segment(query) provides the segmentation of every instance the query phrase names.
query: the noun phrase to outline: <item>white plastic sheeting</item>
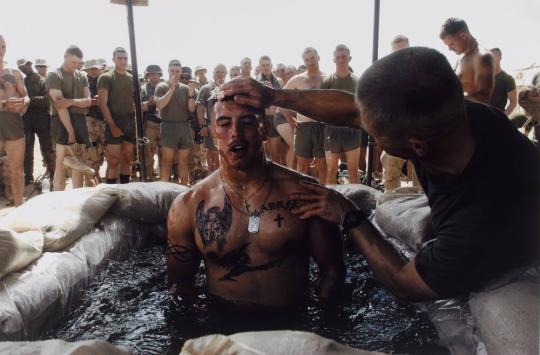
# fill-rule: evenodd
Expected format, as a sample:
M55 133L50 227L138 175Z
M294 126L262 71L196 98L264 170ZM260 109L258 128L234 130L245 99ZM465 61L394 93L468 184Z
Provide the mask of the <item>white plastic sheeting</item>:
M0 353L4 355L128 355L132 353L129 350L123 347L113 345L101 340L90 340L70 343L62 340L45 340L47 341L27 342L0 342Z
M22 233L18 233L11 230L0 228L0 279L11 272L20 270L41 256L44 244L44 238L42 233L38 231L33 231Z

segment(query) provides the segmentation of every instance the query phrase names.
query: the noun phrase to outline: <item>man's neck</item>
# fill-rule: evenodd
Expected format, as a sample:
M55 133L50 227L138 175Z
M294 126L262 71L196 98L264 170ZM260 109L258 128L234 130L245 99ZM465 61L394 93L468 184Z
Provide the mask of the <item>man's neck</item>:
M307 75L310 77L315 77L320 76L320 72L319 67L317 67L310 69L309 67L307 70Z
M500 73L501 71L502 73L502 69L499 63L499 65L496 64L495 66L494 73L496 75Z
M65 64L62 65L62 70L68 73L73 73L74 71L75 70L70 68Z
M127 71L125 69L123 70L117 67L116 66L114 70L115 72L116 73L120 75L125 75Z
M478 48L478 43L477 41L472 35L467 46L464 52L464 57Z
M248 193L259 186L267 177L269 173L269 167L271 163L261 156L261 158L251 164L248 168L240 170L227 166L227 163L221 159L219 168L220 176L226 181L224 182L239 191L244 191Z
M242 79L247 79L251 78L251 74L249 73L245 73L247 74L241 74Z
M271 80L272 76L272 73L271 72L267 74L266 73L262 73L263 78L265 78Z
M341 78L348 76L350 73L348 67L337 67L336 70L336 75Z

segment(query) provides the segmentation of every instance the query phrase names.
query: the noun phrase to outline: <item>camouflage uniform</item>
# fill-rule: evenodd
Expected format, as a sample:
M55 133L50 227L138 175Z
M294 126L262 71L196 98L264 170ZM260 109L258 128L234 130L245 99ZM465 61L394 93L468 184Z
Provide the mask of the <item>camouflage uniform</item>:
M86 123L88 128L89 136L92 147L88 148L83 155L83 158L87 165L91 167L98 174L101 166L104 162L105 148L105 122L101 110L95 106L90 107L86 116ZM92 98L97 94L97 78L93 78L88 75L89 88Z
M145 161L147 178L151 180L153 176L154 158L157 152L158 156L158 159L161 160L161 153L160 146L161 148L160 135L160 124L161 120L158 114L155 106L149 106L147 111L144 114L144 128L143 126L144 135L149 141L149 143L145 145ZM142 101L147 101L154 95L155 87L149 82L142 87Z

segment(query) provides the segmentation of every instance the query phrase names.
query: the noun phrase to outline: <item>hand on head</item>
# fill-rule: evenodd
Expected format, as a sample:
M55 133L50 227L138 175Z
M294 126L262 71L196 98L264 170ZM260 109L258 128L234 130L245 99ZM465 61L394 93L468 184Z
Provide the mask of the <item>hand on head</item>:
M220 88L225 97L230 96L234 96L234 101L238 103L238 104L250 106L257 109L263 109L271 106L275 94L273 89L262 84L253 79L245 79L237 78L226 83Z

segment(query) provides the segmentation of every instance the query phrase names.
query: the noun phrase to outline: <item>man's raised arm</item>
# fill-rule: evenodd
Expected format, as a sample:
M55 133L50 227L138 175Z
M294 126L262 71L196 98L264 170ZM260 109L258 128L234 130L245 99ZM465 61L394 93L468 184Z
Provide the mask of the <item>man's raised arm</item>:
M355 102L354 95L338 90L295 90L275 89L267 87L252 79L239 79L230 81L222 86L223 96L235 96L235 101L240 104L254 107L258 109L274 106L290 109L304 115L316 120L334 125L343 126L347 126L353 128L361 128L360 114Z

